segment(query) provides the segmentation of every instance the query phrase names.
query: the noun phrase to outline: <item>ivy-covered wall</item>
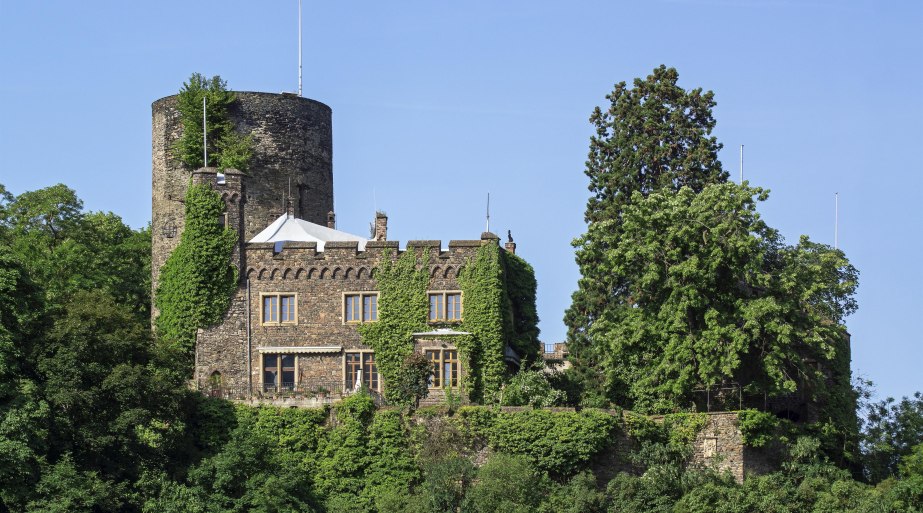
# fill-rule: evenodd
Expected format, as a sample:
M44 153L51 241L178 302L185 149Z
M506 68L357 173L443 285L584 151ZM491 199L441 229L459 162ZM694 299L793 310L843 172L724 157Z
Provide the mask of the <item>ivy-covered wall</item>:
M412 399L399 391L409 387L388 386L411 378L405 363L414 349L413 333L431 330L436 327L448 327L471 334L452 337L451 342L457 347L464 377L463 390L472 402L496 404L507 376L504 354L505 345L510 345L526 358L533 358L538 355L537 318L535 311L535 278L531 266L520 258L501 250L495 239L486 239L458 273L458 283L462 293L462 322L432 324L428 322L428 305L427 290L430 285L430 253L425 250L421 253L409 250L402 253L396 258L386 256L375 272L379 295L378 300L379 322L358 325L363 342L375 350L378 369L383 379L388 399L398 404L410 404Z
M375 277L378 283L378 322L358 325L358 329L365 344L375 350L376 365L385 385L387 399L400 404L410 404L412 399L397 392L407 387L388 387L387 383L397 383L408 378L401 371L414 348L413 334L426 328L428 307L426 290L429 282L429 253L425 251L419 259L414 251L406 251L395 259L386 254L375 272Z
M155 294L155 304L160 313L155 320L156 332L160 340L176 350L191 364L197 329L206 327L220 321L229 304L230 297L237 287L237 269L230 264L230 258L239 237L235 231L221 227L217 222L224 209L224 203L218 193L205 184L194 184L189 186L185 199L185 227L179 244L169 257L161 270L160 281Z

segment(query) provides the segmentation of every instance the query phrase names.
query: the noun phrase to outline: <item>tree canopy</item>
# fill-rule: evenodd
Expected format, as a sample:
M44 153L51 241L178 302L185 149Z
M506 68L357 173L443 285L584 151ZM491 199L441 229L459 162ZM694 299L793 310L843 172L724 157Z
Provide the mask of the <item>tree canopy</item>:
M590 227L604 222L608 233L617 237L621 231L623 211L639 191L641 197L663 188L676 191L685 186L698 193L708 183L721 183L728 178L717 157L721 146L711 134L715 122L711 112L715 104L713 92L696 89L688 91L677 85L679 75L675 69L660 66L644 79L635 79L632 88L624 82L617 83L607 98L609 105L607 109L595 108L590 118L594 130L585 169L590 194L584 218ZM565 315L570 353L587 393L604 402L600 379L592 375L602 355L589 332L590 328L604 313L611 301L625 296L628 277L616 275L606 263L607 240L594 236L598 233L591 230L573 242L581 275L572 303Z
M209 79L198 73L193 73L177 95L177 103L183 130L173 147L174 156L187 166L193 168L208 166L246 170L252 151L252 141L250 135L242 135L234 130L234 126L229 117L229 109L236 100L236 95L227 89L226 82L216 75ZM207 140L208 149L208 162L205 162L204 148ZM207 138L203 138L203 128L207 130Z
M582 276L565 319L578 382L584 387L584 401L611 402L646 411L672 411L691 407L695 389L733 383L760 397L783 395L801 389L817 397L825 392L824 379L834 379L842 394L850 395L847 334L841 323L857 307L854 298L858 274L842 252L802 237L797 245L787 246L780 235L761 220L755 206L769 195L763 189L729 183L716 154L722 146L710 135L715 123L710 110L715 106L712 93L678 88L676 70L659 67L645 80L636 79L632 89L617 83L606 113L597 108L590 120L595 127L586 168L591 192L586 211L587 232L574 242Z

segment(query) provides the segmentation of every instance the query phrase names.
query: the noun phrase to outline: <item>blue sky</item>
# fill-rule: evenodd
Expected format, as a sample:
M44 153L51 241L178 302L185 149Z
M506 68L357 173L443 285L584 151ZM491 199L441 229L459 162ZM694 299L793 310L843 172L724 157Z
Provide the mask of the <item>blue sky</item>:
M586 119L616 82L644 76L660 63L677 68L684 88L702 87L716 92L716 135L725 146L721 156L725 167L737 178L739 144L745 144L744 178L773 191L760 212L792 242L801 234L833 244L834 192L840 192L840 245L860 272L859 311L846 321L853 338L853 371L876 382L879 395L906 395L922 388L923 251L919 153L923 136L923 2L815 0L592 2L489 1L317 2L304 0L304 94L333 108L335 199L339 228L364 235L376 207L388 212L391 239L475 239L484 228L486 194L491 193L491 229L499 234L511 229L521 253L536 268L543 342L564 339L563 313L579 278L570 241L584 231L583 212L588 194L583 170L591 128ZM175 93L192 71L223 76L232 89L276 92L297 90L297 1L113 1L69 2L0 0L0 181L16 194L62 182L76 189L88 209L113 211L137 228L150 221L151 101Z

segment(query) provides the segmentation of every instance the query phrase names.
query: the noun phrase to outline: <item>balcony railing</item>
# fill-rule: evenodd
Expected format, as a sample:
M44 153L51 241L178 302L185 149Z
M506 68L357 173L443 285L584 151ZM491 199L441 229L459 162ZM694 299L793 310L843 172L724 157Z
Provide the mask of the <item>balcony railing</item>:
M294 401L314 400L320 403L338 401L358 391L353 387L347 387L342 381L312 381L305 383L283 383L279 385L271 384L248 386L233 386L209 384L198 387L202 393L211 397L233 400L250 400L272 402L289 400ZM378 406L386 404L385 399L379 391L365 389L370 394Z

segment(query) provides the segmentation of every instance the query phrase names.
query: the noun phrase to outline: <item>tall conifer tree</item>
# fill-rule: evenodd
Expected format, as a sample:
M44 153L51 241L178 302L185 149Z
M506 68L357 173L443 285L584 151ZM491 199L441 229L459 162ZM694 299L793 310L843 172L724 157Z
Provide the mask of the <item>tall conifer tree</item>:
M635 191L645 195L663 188L674 190L687 186L698 192L707 184L725 182L728 177L717 157L721 145L711 133L716 123L711 113L715 103L712 91L704 92L699 88L688 91L677 85L677 70L660 65L645 79L635 79L632 87L621 81L607 97L610 103L608 109L595 108L590 120L594 127L585 173L589 178L590 196L584 216L589 230L574 242L581 278L571 306L565 315L570 353L576 364L584 393L590 396L612 395L604 389L604 378L599 374L597 346L588 332L590 325L601 316L608 305L626 300L627 283L608 266L604 257L610 242L622 231L622 214Z

